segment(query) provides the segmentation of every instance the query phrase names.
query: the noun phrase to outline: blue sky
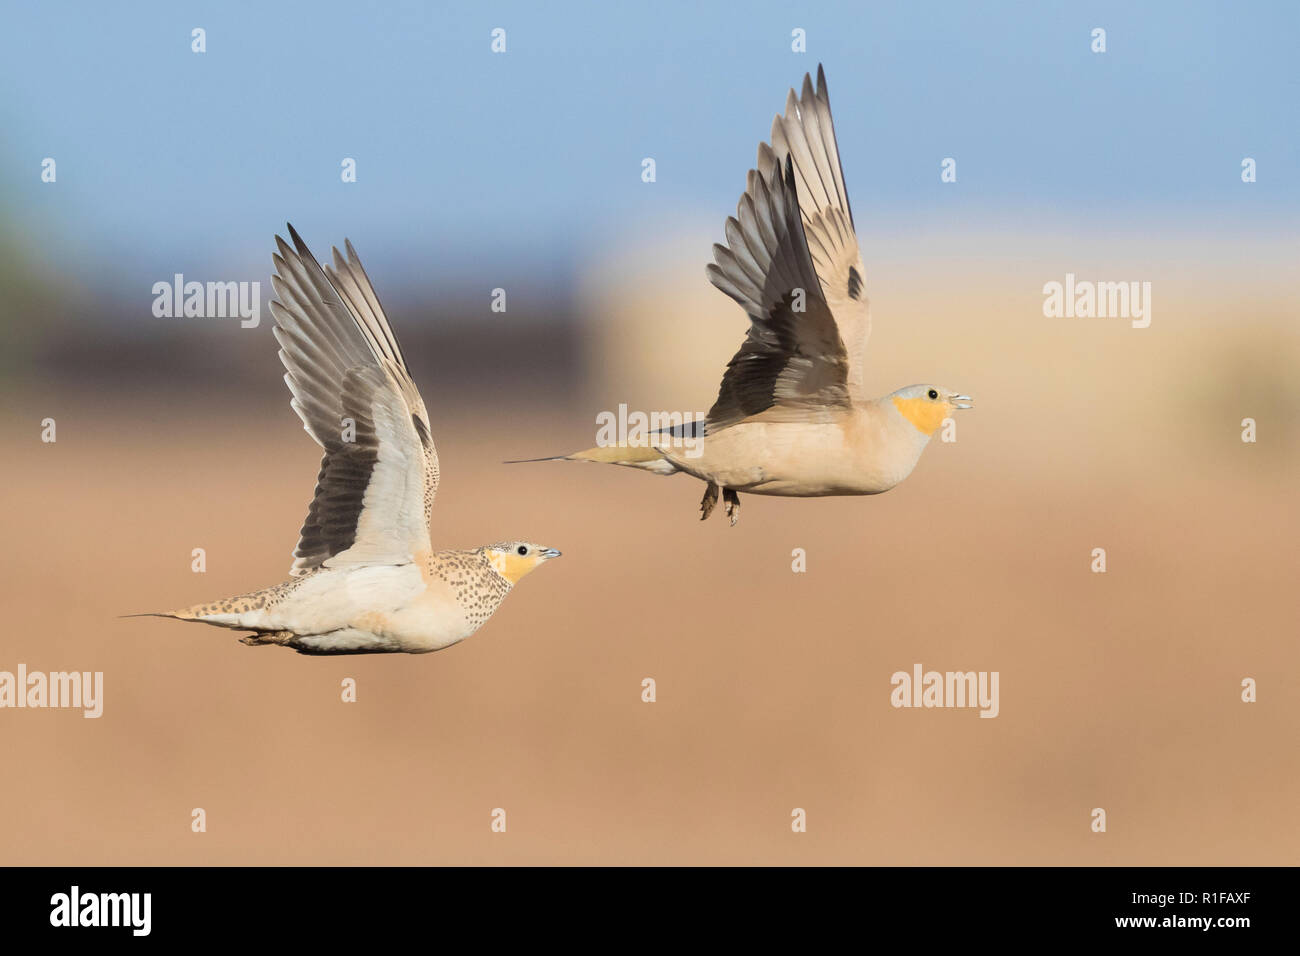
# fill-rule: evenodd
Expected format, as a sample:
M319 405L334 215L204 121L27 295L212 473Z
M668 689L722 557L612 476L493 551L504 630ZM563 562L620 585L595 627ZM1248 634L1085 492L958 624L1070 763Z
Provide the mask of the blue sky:
M1291 229L1300 210L1297 37L1300 4L1288 3L677 3L315 3L22 4L10 6L0 48L3 87L0 213L28 235L31 256L53 270L75 260L79 274L133 287L174 271L269 270L270 237L288 218L321 250L349 234L368 261L381 257L420 278L507 269L560 277L619 237L667 235L674 216L716 222L718 237L787 88L825 63L858 229L890 231L918 221L1012 229L1243 234ZM1257 159L1259 182L1246 188L1238 177L1242 156ZM958 183L939 183L939 162L950 155L958 160ZM40 161L57 158L58 184L40 183ZM358 160L358 182L339 182L342 157ZM655 157L659 181L641 183L640 160ZM1090 52L1090 30L1107 29L1107 53ZM190 30L207 30L207 53L190 52ZM489 51L492 28L507 30L507 53ZM790 33L805 28L809 52L791 53Z

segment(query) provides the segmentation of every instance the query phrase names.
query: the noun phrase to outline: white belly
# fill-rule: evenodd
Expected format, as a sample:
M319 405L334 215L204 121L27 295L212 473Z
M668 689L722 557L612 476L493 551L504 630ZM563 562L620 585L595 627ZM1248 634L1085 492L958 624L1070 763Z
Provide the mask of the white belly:
M425 586L418 567L411 565L385 566L327 570L310 577L282 602L264 612L264 621L259 627L288 630L304 635L325 633L353 626L364 616L374 614L388 615L409 604L424 591Z

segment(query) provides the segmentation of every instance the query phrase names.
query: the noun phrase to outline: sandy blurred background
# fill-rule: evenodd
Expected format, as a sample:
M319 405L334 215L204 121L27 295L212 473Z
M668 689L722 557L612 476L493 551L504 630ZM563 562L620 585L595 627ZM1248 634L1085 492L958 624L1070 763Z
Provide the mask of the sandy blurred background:
M318 456L278 391L269 332L237 334L241 364L265 372L258 387L152 388L146 378L110 396L69 383L31 385L9 396L3 438L7 449L4 666L105 671L105 717L89 722L74 712L6 711L0 730L12 772L0 798L4 859L21 863L825 862L844 863L1294 863L1297 731L1295 606L1297 340L1279 288L1216 301L1164 292L1150 329L1042 318L1008 273L964 277L958 297L931 288L918 255L915 277L878 271L872 378L888 387L925 373L976 394L979 408L959 419L957 443L932 447L908 483L880 498L800 501L747 498L739 527L696 521L697 483L577 464L501 466L502 459L578 448L590 439L600 402L565 384L502 389L500 404L471 402L445 368L496 365L500 343L450 340L408 352L430 408L445 472L433 529L438 544L461 547L518 535L562 547L566 556L524 582L488 626L468 642L428 657L317 659L241 646L221 630L113 615L239 593L283 578ZM890 708L889 675L918 661L929 668L1001 671L1001 716ZM708 370L690 381L653 361L621 324L655 303L648 292L625 315L605 316L554 365L590 371L589 341L607 342L611 363L646 357L642 385L692 408L712 397ZM712 307L691 314L698 351L722 365L744 320L691 269L657 295ZM58 444L40 444L37 422L48 414L59 421ZM809 833L793 837L787 821L793 806L809 811ZM1260 443L1240 443L1238 421L1258 418ZM1110 832L1092 835L1087 813L1106 807ZM1089 573L1091 548L1107 548L1109 573ZM488 832L493 807L508 810L508 835ZM190 809L207 809L208 833L189 833ZM1257 679L1260 702L1241 704L1239 681ZM190 573L191 548L207 548L208 573ZM341 704L339 683L355 676L360 701ZM808 550L808 573L790 572L792 548ZM657 680L658 702L640 702L642 678ZM419 315L395 314L399 334L419 326Z
M454 238L429 214L413 225L384 193L336 197L334 186L241 210L241 196L276 185L230 183L165 154L157 191L232 205L207 221L140 219L130 242L114 242L102 223L108 192L29 186L0 211L0 433L4 454L0 669L104 671L104 717L86 721L78 711L0 710L0 862L19 864L813 863L818 864L1292 864L1300 860L1296 602L1300 396L1294 183L1257 184L1246 208L1221 195L1133 190L1063 175L1065 195L1032 183L1024 204L969 186L948 212L933 187L877 176L864 122L841 136L875 319L867 376L875 392L932 381L976 396L953 444L934 443L906 483L875 499L745 499L740 525L698 521L699 483L573 463L505 466L500 462L590 446L601 409L707 409L746 320L702 275L758 139L803 68L778 46L725 126L726 153L700 146L649 200L612 193L578 206L597 239L570 240L576 217L483 194L500 218ZM377 285L428 405L444 470L432 535L449 548L520 536L561 548L565 556L524 581L488 625L467 642L435 655L319 659L238 644L232 631L120 615L231 595L283 580L312 489L319 453L289 408L266 312L257 330L226 320L154 320L149 283L170 277L261 280L269 300L270 231L290 215L319 256L349 234ZM890 675L918 663L928 670L999 670L1002 714L890 708ZM1152 282L1153 323L1142 331L1119 319L1044 319L1041 287L1064 276ZM838 121L879 102L846 52L831 79ZM657 124L690 70L639 53L658 68L641 94ZM31 179L44 121L25 114L6 166ZM942 25L904 29L900 64ZM530 171L560 191L586 179L562 168ZM490 313L486 289L508 286L509 312ZM626 142L632 192L644 143ZM1089 572L1093 547L1107 549L1109 573ZM1090 832L1091 808L1107 809L1108 833ZM1257 419L1259 442L1242 444L1240 420ZM808 833L790 833L793 807L808 811ZM340 702L342 678L357 679L358 703ZM508 833L489 832L494 807L507 809ZM1242 678L1258 681L1259 702L1240 702ZM808 573L791 573L791 549L807 550ZM57 444L39 441L44 417L57 419ZM1235 73L1227 54L1199 83ZM194 547L207 549L207 573L190 572ZM640 701L644 677L657 680L657 703ZM194 807L207 811L207 833L190 832ZM1234 142L1222 157L1230 185L1239 152ZM500 145L466 143L457 163ZM750 60L739 39L719 63ZM697 102L704 116L729 93Z

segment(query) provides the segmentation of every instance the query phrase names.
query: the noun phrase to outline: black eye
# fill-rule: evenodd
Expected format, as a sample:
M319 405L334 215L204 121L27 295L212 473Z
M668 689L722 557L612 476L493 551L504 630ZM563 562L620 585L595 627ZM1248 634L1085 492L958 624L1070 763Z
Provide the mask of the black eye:
M931 389L927 392L929 399L934 400L938 399L938 394L935 389Z
M521 556L526 556L528 552L528 548L524 545L520 545L517 549L517 553Z

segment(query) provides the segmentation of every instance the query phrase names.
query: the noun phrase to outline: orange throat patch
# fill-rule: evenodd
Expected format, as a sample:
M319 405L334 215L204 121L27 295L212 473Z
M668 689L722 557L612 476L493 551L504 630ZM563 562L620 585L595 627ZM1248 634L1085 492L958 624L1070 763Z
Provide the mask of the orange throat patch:
M512 585L516 583L535 568L538 562L534 556L522 557L512 553L506 553L487 551L486 555L491 566Z
M948 416L947 404L924 399L892 397L892 402L903 417L919 431L927 436L931 436L941 425Z

